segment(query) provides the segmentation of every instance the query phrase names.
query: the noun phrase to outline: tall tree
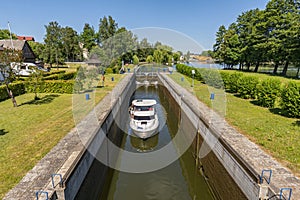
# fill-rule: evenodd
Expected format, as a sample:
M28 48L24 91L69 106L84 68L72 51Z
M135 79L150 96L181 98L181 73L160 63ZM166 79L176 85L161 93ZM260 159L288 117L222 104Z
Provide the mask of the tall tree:
M80 35L80 40L83 44L83 48L85 48L90 52L93 47L97 45L97 39L98 35L95 32L94 28L92 27L87 23L84 26L83 31Z
M161 50L155 50L153 54L154 63L155 62L159 64L161 64L163 61L163 54Z
M224 61L225 53L224 38L226 31L227 31L224 25L221 25L216 33L216 41L214 45L213 44L214 57L218 63L225 64Z
M29 44L36 57L40 60L43 60L43 52L45 48L45 45L42 43L37 42L33 41L28 41Z
M62 33L62 40L63 54L65 58L66 61L70 61L71 60L73 61L82 59L82 53L81 49L79 45L79 37L77 33L73 28L69 27L65 27L61 29Z
M44 39L45 44L45 48L43 54L44 61L50 64L50 65L52 68L52 64L57 63L55 64L62 63L63 63L64 59L62 49L62 27L57 23L59 22L53 21L55 22L50 22L48 26L45 26L46 30L46 35Z
M118 29L118 25L114 19L110 16L108 16L108 19L105 15L104 17L100 19L98 35L99 37L99 43L100 45L106 40L111 37L116 33Z

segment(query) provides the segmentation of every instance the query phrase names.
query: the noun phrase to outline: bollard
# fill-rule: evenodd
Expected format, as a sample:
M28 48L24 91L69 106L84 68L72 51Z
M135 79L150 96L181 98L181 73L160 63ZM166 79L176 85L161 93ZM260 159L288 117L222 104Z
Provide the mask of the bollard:
M210 99L213 100L214 100L215 96L215 94L213 93L210 94Z
M91 99L90 98L89 94L85 94L85 99L87 100Z
M113 78L112 76L111 81L114 81L114 77Z

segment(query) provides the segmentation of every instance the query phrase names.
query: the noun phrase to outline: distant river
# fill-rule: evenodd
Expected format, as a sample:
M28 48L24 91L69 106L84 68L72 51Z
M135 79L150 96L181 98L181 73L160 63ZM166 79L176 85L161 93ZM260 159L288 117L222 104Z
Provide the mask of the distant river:
M186 65L192 66L198 68L208 68L219 69L223 69L223 66L219 64L214 63L210 63L196 62L190 62Z

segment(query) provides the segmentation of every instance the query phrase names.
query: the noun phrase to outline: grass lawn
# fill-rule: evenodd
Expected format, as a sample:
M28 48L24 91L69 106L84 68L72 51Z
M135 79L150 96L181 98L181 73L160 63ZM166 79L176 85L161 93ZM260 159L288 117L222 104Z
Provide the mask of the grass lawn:
M17 102L19 106L14 108L10 99L0 103L0 178L0 199L2 199L7 192L17 184L28 171L56 145L74 126L74 122L72 110L72 94L39 94L41 100L33 102L34 94L25 94L20 96L16 97ZM91 95L91 99L87 104L100 102L101 99L121 80L124 75L114 74L106 74L105 87L96 89L95 95ZM84 100L86 94L80 94ZM87 110L85 110L84 114L88 114ZM114 76L114 81L110 78ZM88 109L93 109L90 105Z
M226 120L233 126L251 140L262 147L267 152L277 159L281 163L291 169L296 175L300 176L300 119L293 118L289 118L276 114L270 110L256 105L251 102L251 100L245 100L237 97L230 93L226 93L226 97L227 101L226 106ZM191 88L192 79L178 73L174 73L171 77L178 83L192 92L198 97L197 98L211 107L210 95L207 86L195 80L195 88ZM184 76L184 81L180 80Z

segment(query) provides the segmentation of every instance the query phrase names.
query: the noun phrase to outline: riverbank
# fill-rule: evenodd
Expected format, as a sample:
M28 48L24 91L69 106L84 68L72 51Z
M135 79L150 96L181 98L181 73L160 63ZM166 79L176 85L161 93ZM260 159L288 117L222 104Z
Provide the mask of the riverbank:
M270 110L253 104L251 100L247 100L236 97L234 94L226 93L226 117L227 122L249 138L252 141L259 145L265 151L281 162L283 165L292 170L295 175L300 176L300 120L295 118L289 118L276 114ZM194 80L194 87L190 87L193 79L178 73L174 73L170 76L178 83L196 95L199 100L211 107L212 105L209 91L207 85L203 84L198 81Z
M1 119L0 124L0 147L0 199L23 178L26 173L42 158L75 126L72 111L72 94L40 94L39 96L41 99L37 101L33 101L34 94L25 94L17 97L16 99L20 106L15 108L13 107L10 99L0 102L1 109L0 114ZM124 76L119 74L108 74L106 76L105 87L99 88L96 89L95 96L90 95L91 98L86 106L99 102L107 95ZM81 98L85 100L85 94L81 94ZM114 77L114 81L112 81L111 77ZM83 113L88 113L88 110Z

